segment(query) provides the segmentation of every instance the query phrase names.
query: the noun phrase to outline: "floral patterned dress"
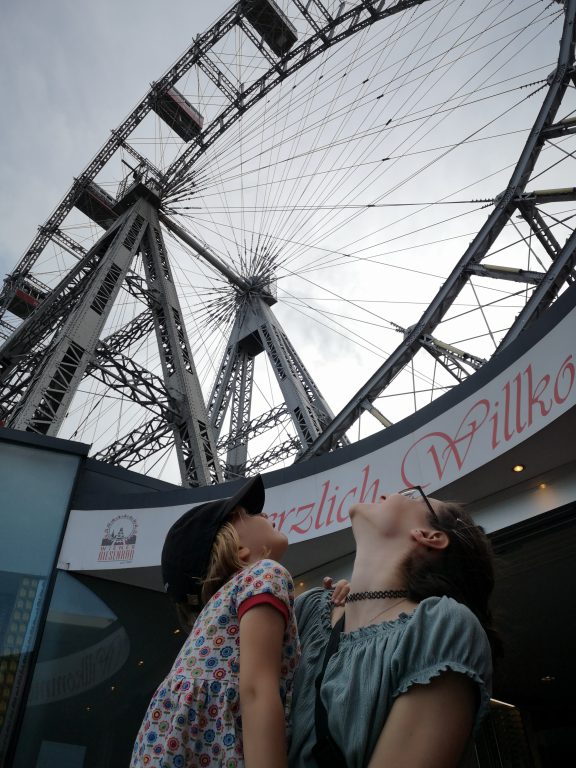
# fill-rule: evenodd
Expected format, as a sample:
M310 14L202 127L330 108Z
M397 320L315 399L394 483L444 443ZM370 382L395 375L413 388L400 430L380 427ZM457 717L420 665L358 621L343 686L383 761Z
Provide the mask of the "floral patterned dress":
M280 686L287 727L292 693L293 677L300 653L296 622L293 609L294 591L291 576L283 566L272 560L261 560L234 575L211 599L204 607L171 670L154 694L135 742L130 768L243 768L244 764L239 695L239 629L241 616L254 605L265 603L275 606L286 618L286 626L283 643Z

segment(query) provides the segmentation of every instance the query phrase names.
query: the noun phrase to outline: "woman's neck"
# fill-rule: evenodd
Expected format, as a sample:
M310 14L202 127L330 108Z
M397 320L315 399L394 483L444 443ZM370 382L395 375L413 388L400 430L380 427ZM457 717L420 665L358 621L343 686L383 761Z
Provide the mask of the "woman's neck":
M370 545L357 550L350 582L350 593L358 593L391 590L404 590L406 585L403 577L401 565L407 553L386 546L380 541L377 546ZM398 617L400 613L413 611L417 604L407 598L397 597L388 597L384 598L363 599L346 604L345 632L349 632L360 627L392 620Z
M401 565L406 554L380 544L376 546L359 546L356 552L354 564L350 582L350 588L352 592L383 590L399 590L405 588Z

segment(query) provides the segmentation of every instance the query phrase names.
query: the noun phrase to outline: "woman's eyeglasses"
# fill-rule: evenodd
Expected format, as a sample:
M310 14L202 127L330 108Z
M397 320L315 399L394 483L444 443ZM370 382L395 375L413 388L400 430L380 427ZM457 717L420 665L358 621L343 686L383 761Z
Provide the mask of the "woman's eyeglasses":
M428 498L424 492L421 486L414 486L399 491L400 494L408 498L415 499L413 500L423 499L427 506L432 516L436 523L440 523L437 515Z

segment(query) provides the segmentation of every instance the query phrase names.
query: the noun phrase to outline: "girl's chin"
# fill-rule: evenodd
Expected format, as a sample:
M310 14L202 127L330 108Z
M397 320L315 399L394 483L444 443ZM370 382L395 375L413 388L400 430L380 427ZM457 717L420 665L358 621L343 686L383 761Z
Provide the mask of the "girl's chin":
M357 504L353 504L349 509L348 511L348 515L351 520L353 520L356 515L357 517L358 511L358 510L361 505Z
M281 534L275 542L274 541L274 545L271 549L272 553L272 559L279 560L286 552L288 548L289 543L288 538L285 534Z

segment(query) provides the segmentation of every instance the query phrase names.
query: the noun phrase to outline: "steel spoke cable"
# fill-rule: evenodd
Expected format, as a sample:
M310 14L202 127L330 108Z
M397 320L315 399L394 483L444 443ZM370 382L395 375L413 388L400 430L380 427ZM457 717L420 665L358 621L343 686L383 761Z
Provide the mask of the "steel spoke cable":
M384 392L374 399L375 404L379 400L412 396L414 391L413 389L402 392L394 392L392 393ZM436 385L431 387L415 390L416 394L426 394L440 390L445 391L449 391L458 385L455 381L454 384L440 386Z
M227 210L241 210L253 212L268 211L289 211L330 210L370 209L422 206L431 207L445 205L451 205L478 204L483 206L487 203L492 203L493 199L485 199L447 200L404 202L375 203L341 204L319 205L297 205L265 206L261 207L253 206L227 206ZM214 208L218 212L223 209Z
M300 185L298 189L298 200L308 192L312 195L320 190L318 189L322 182L318 177L309 176L304 185ZM291 221L291 225L284 230L289 237L294 233L300 230L305 223L305 217L297 216ZM355 37L355 47L351 54L351 60L353 61L362 45L364 39L367 32L365 32ZM315 138L314 136L310 145L313 149L321 140L325 129L325 125L317 127ZM311 167L315 170L325 164L328 159L326 152L324 156L320 155L315 158L316 165ZM337 100L341 89L344 87L342 78L340 79L334 97L333 105L331 105L326 122L328 122L330 112ZM341 122L336 135L343 130L343 122ZM294 149L298 151L298 145Z
M493 307L510 298L522 296L524 291L522 289L495 299L489 302L484 302L483 307ZM445 320L443 319L442 323L452 322L473 313L477 312L477 305L474 305L472 309L465 310L456 314ZM453 343L459 343L458 341Z
M328 50L327 55L331 55L333 54L335 49L333 48L331 49L329 49L329 52ZM426 7L426 11L428 10Z
M315 246L316 250L324 252L326 258L340 259L344 258L346 264L352 261L369 261L377 257L368 257L359 255L364 249L360 249L355 253L347 254L320 246ZM426 247L430 245L435 245L439 243L448 242L457 239L467 238L473 235L475 232L467 232L460 235L438 239L386 252L382 255L392 255L416 248ZM471 212L465 212L436 223L440 225L447 222L452 221ZM320 268L322 268L329 268L333 266L339 266L335 261ZM432 225L427 225L417 231L424 231L432 227ZM313 271L321 267L313 265L307 271ZM433 275L441 279L445 279L440 275ZM393 239L399 239L405 236L401 235ZM381 265L388 266L388 264L382 262ZM391 266L399 266L397 265L391 264ZM392 241L388 240L385 244ZM297 244L304 245L302 242Z
M310 278L303 277L298 274L294 274L293 277L299 277L307 283L317 288L321 289L325 292L349 305L354 307L393 326L393 322L384 318L361 304L361 303L352 301L333 290L325 286L322 286ZM296 299L296 297L284 288L283 290L289 295ZM326 310L318 310L321 314ZM416 271L414 270L406 270L409 271Z
M300 124L307 119L309 111L312 105L318 101L318 91L320 87L320 81L324 76L326 61L322 61L319 69L314 71L315 79L314 87L308 93L307 105L302 116ZM291 149L291 154L298 151L298 143L302 138L302 132L300 131L295 144ZM338 94L343 88L343 82L341 79L337 86L337 91L334 100L337 98ZM355 50L357 51L363 37L362 33L359 40L355 38ZM317 139L312 139L312 147L318 139L320 135L319 130L320 126L317 127L316 132ZM300 187L297 194L302 195L305 191ZM311 183L311 177L307 184L309 187ZM297 222L293 222L295 226L298 226ZM280 192L277 190L276 195ZM321 158L319 162L323 162Z
M423 167L425 168L423 169L427 168L439 159L439 158L434 159L436 160L431 161ZM486 124L472 134L473 135L481 131L485 126L486 128ZM388 191L384 192L382 196L386 195L384 194L389 194L391 190L386 190ZM409 180L413 179L415 174L414 174L409 177ZM400 185L399 183L397 186L392 189L397 189ZM494 122L494 121L499 118L493 118L495 119L489 122ZM419 172L423 171L421 169ZM445 154L442 156L445 156L446 152Z
M519 12L517 13L519 13L523 12L521 11ZM533 4L535 5L538 3ZM517 14L512 14L515 15Z
M356 346L358 346L373 354L380 359L388 354L384 349L373 343L368 341L360 334L353 331L346 325L338 322L327 315L325 319L330 321L330 324L319 319L318 314L315 310L312 314L304 311L303 307L294 305L292 309L307 318L324 327ZM324 313L320 315L324 318Z
M416 150L412 152L405 152L400 155L390 155L385 160L403 159L414 156L451 148L460 145L462 142L456 142L452 144L444 144L433 147ZM477 137L467 140L466 143L474 143L491 140L528 132L529 128L523 128L492 134L486 137ZM351 170L366 165L376 165L382 162L381 158L365 162L355 163L351 165L342 165L335 168L339 171ZM235 191L234 187L230 188L228 185L239 178L238 174L228 176L224 176L221 180L223 184L226 184L228 191ZM212 192L207 190L202 193L202 201L214 196L221 197L221 189L216 189ZM281 178L275 182L265 182L268 184L277 183L281 183L285 180L291 181L311 175L299 173L297 177L291 177ZM284 164L300 158L304 157L306 153L300 155L278 161L270 166L277 165ZM180 203L172 203L174 212L187 209L187 206ZM330 173L332 169L321 169L316 172L316 176ZM524 89L525 85L519 85L516 90ZM507 78L503 83L515 78ZM503 95L503 91L494 95ZM250 186L245 186L244 189L250 189ZM262 166L261 170L263 170L268 166ZM195 215L201 215L201 211ZM170 207L168 211L173 210Z
M355 42L356 43L353 55L349 56L346 65L345 75L347 75L354 69L354 65L358 58L362 59L362 51L364 48L364 39L367 33ZM332 139L332 143L344 130L346 122L352 122L352 116L359 96L351 103L344 120L340 121L339 129ZM338 94L344 87L344 82L341 78L339 82L339 87L336 94L333 98L329 113L335 113L335 107ZM336 178L332 185L323 183L324 193L324 199L328 198L331 191L338 182ZM382 52L380 52L373 66L373 72L377 67L380 72L383 67L379 63L382 59ZM391 56L394 49L394 45L385 47L387 57ZM368 79L365 79L360 87L360 93L365 90L364 86ZM296 220L292 231L296 231L299 226L298 220ZM362 156L355 155L355 162L361 161ZM324 124L328 123L329 119L324 113ZM323 168L319 161L317 161L316 169ZM377 119L374 116L372 123ZM397 25L401 22L398 18ZM333 164L337 161L334 157ZM321 135L317 133L318 138ZM347 151L351 152L351 148Z
M515 163L511 163L474 182L456 190L452 194L457 194L486 179L499 174L508 169L515 167ZM378 229L377 232L382 232L390 227L394 226L412 217L421 211L417 211L408 214L393 221ZM450 219L444 219L410 231L410 235L445 223L456 217L450 217ZM351 246L356 246L365 239L370 236L376 234L374 232L369 235L358 238L347 245L343 245L342 250L351 251ZM403 234L386 239L386 244L407 236ZM346 256L347 260L349 257L356 258L356 254L363 250L360 249L351 256ZM359 257L366 261L376 257L366 257ZM544 147L541 154L545 152L548 148ZM364 250L372 248L372 246L367 246ZM469 215L467 212L459 215ZM451 197L449 193L446 197Z
M576 214L572 214L564 220L559 220L552 214L548 211L543 211L543 214L555 223L551 226L559 225L565 227L569 232L573 232L573 228L568 226L565 222L573 218Z
M459 340L453 343L457 344L463 344L483 338L488 338L491 334L487 332L483 334L477 334L473 336ZM494 332L500 334L504 334L510 329L507 327L503 327Z
M393 268L412 273L419 274L435 278L441 281L445 280L445 276L441 275L414 269L402 265L398 265L390 262L381 262L376 260L377 257L364 257L356 255L347 257L348 261L367 261L389 268ZM419 230L415 230L412 232L423 231L431 228L434 226L446 223L470 214L475 212L475 210L444 219L431 225L427 225ZM310 270L303 270L297 273L288 270L288 276L297 277L302 278L306 271L316 271L316 267L310 267ZM433 244L457 238L443 238L443 239L432 241ZM466 233L457 237L469 237L471 233ZM400 253L403 250L411 250L412 246L407 249L399 249ZM282 279L282 275L278 275L278 280ZM316 283L312 283L317 287L322 287ZM426 242L419 247L428 245ZM396 239L403 237L399 235ZM498 290L495 287L491 290ZM340 256L343 254L336 254Z
M314 87L307 92L303 105L295 103L302 100L302 97L298 97L293 88L283 95L282 100L284 102L282 110L276 107L277 123L280 127L279 131L272 135L273 140L277 135L275 156L277 160L287 140L286 133L290 128L289 120L292 113L303 110L299 121L300 125L306 120L314 102L318 97L318 87ZM269 233L271 217L264 217L261 224L264 238L263 248L270 248ZM277 200L280 194L280 187L276 185L276 191L272 186L267 192L268 201L271 206ZM323 73L326 59L322 59L319 70ZM258 159L260 167L264 158L263 152ZM269 138L262 136L262 145ZM296 140L296 148L301 137L299 135ZM275 167L272 173L278 173ZM269 170L266 177L270 178Z
M290 294L286 294L283 299L292 306L295 306L295 302L301 304L323 316L329 318L338 318L342 320L347 320L382 329L389 330L397 330L391 322L374 313L377 318L388 324L384 326L382 322L377 323L370 320L364 320L358 317L343 314L338 312L334 312L327 309L317 307L309 303L302 297L298 297ZM288 295L289 300L285 299Z

